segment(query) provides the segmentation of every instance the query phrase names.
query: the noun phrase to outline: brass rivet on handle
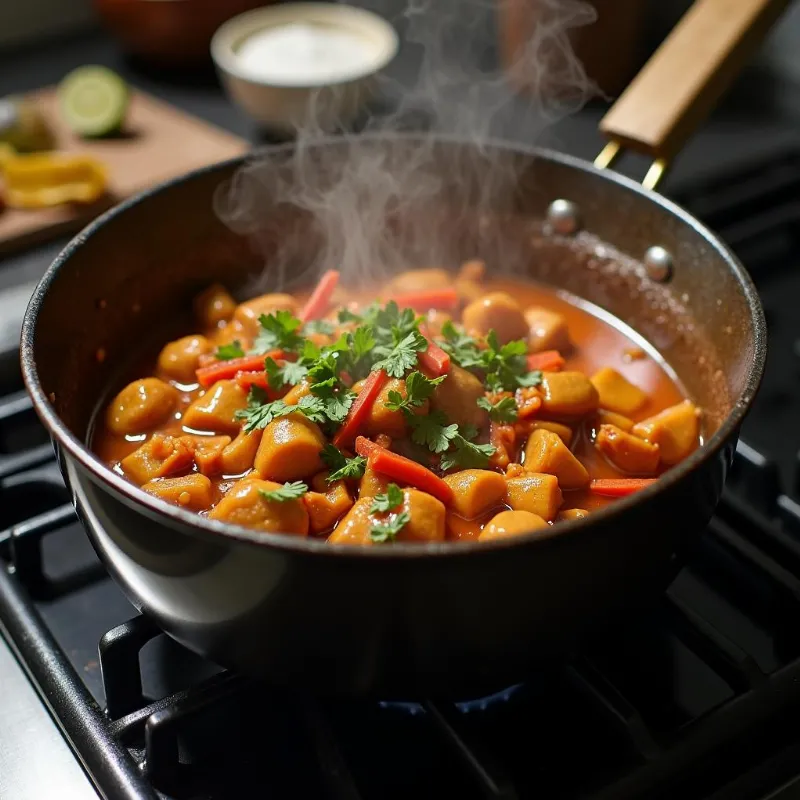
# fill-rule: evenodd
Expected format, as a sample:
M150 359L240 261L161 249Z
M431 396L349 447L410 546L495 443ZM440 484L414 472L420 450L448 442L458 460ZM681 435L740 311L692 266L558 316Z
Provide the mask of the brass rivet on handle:
M547 210L546 219L549 224L555 233L567 236L572 235L577 232L580 226L580 217L577 205L571 201L564 199L557 199L551 203Z
M661 283L669 281L672 276L673 268L673 260L671 255L663 246L655 245L647 249L644 256L644 264L648 277L652 280Z

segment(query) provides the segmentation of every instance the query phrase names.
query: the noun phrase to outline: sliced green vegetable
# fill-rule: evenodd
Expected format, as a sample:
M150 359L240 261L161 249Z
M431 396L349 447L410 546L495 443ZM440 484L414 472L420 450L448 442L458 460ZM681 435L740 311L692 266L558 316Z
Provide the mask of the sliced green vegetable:
M86 65L72 71L59 83L58 94L61 111L67 123L76 134L85 137L101 137L114 133L122 127L128 110L130 93L127 85L121 77L108 68L95 65Z

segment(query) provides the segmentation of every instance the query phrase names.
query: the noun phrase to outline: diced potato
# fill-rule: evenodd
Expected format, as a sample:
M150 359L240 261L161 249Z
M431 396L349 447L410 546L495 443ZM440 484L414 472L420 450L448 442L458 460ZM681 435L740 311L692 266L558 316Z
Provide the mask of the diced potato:
M555 518L562 501L562 493L557 479L554 475L546 474L529 473L521 476L507 479L507 503L514 510L527 511L549 521Z
M296 299L290 295L278 293L270 293L252 299L237 306L234 315L234 320L239 322L248 336L255 337L260 329L259 319L262 314L269 314L281 310L286 310L296 314L298 306Z
M503 292L494 292L482 296L465 307L462 316L462 320L465 330L472 335L485 336L490 330L494 330L500 343L504 344L513 340L526 339L528 334L528 326L521 308L514 298Z
M545 520L533 513L523 510L501 511L485 526L479 537L479 541L487 541L513 537L525 534L537 530L550 528Z
M541 388L543 395L542 409L545 413L557 416L581 416L595 410L598 406L598 393L594 386L583 373L575 371L565 371L561 372L544 372Z
M560 487L567 490L582 488L588 485L590 478L586 469L564 443L559 436L550 431L540 429L534 431L529 438L525 448L525 459L524 466L527 471L538 473L545 473L556 476Z
M238 341L245 350L249 348L253 337L246 333L241 323L235 320L226 323L222 323L218 328L207 331L208 337L213 346L217 347ZM205 359L200 358L201 362Z
M386 493L390 481L384 476L367 465L364 474L360 480L359 487L359 498L371 498L378 494Z
M353 506L354 502L343 482L337 480L326 492L310 491L302 497L309 515L311 533L319 533L327 531L332 528L336 521L346 513Z
M526 310L524 316L528 327L527 336L528 345L530 352L540 352L548 350L567 350L570 346L569 333L565 318L559 313L543 307L533 306Z
M540 429L547 430L556 434L561 438L565 445L569 446L572 440L573 432L569 426L556 422L544 420L535 420L530 425L531 431Z
M449 288L453 282L453 274L441 268L424 268L422 269L408 270L394 277L387 285L385 290L387 294L397 294L442 288Z
M304 380L289 389L289 390L283 398L284 402L288 405L297 405L302 398L311 394L310 383Z
M444 481L453 489L453 501L449 506L460 516L467 519L474 519L490 509L502 504L506 493L506 482L501 474L489 470L477 469L468 469L445 476Z
M197 296L194 302L194 311L197 321L205 328L212 328L231 319L236 308L236 304L234 300L224 287L219 284L214 284Z
M156 378L145 378L131 382L118 393L109 405L106 414L106 425L111 432L117 435L134 435L148 432L166 420L175 409L179 399L179 393L174 387Z
M390 392L398 392L403 398L407 397L406 383L403 379L390 378L373 402L364 424L366 435L372 437L384 433L394 438L401 438L406 435L408 426L405 415L402 411L393 411L387 408ZM427 400L422 405L414 409L414 414L423 415L428 414L429 404Z
M609 367L604 367L592 376L591 382L597 390L599 398L599 406L622 415L630 416L640 410L646 403L648 399L646 393L629 381L620 373Z
M668 408L659 413L640 422L633 427L632 432L649 442L659 445L661 461L667 465L674 465L690 455L699 444L700 422L700 411L691 401L687 400Z
M132 482L141 485L156 478L160 478L186 469L192 465L194 454L194 448L186 440L157 433L121 461L120 465L124 473Z
M477 400L484 396L485 391L481 382L476 376L464 369L451 363L450 369L445 380L435 388L431 398L431 408L443 412L448 421L463 426L472 425L482 429L488 423L488 412L477 405Z
M302 498L298 498L285 501L268 500L260 493L278 490L283 485L276 482L247 477L234 484L209 514L209 518L263 531L307 536L309 528L309 516Z
M354 504L350 510L339 522L335 529L330 535L327 540L329 544L371 545L370 531L374 521L370 515L370 511L373 501L372 497L361 497Z
M651 475L656 472L659 464L659 446L620 429L613 425L604 424L600 426L596 436L595 445L609 460L614 466L627 473L639 475Z
M183 477L167 478L157 478L146 483L142 486L143 490L170 503L189 509L197 511L208 508L213 500L213 491L211 481L205 475L197 474L191 474Z
M581 519L589 516L589 511L578 508L573 508L571 509L567 509L559 512L556 518L556 521L569 521L577 519Z
M599 425L606 424L614 425L624 431L630 432L633 427L634 423L631 419L621 414L601 408L599 408L596 413L595 427L599 429Z
M194 460L201 474L208 476L218 475L223 472L221 456L224 450L231 442L231 436L187 436L180 439L191 442L191 446L194 450Z
M264 478L279 481L293 481L311 476L323 468L320 452L325 444L325 439L319 427L301 413L296 412L278 418L269 423L264 430L254 463L256 471Z
M223 450L220 456L221 472L226 475L242 475L253 467L257 451L264 431L259 429L248 432L241 430L237 436Z
M184 384L191 384L196 382L195 372L199 365L198 363L201 356L212 351L212 346L206 337L198 335L187 336L167 344L162 350L158 358L158 368L171 379Z
M245 408L247 404L247 393L233 380L220 380L215 383L199 397L192 402L183 414L182 422L185 427L201 431L210 431L221 434L237 435L240 429L241 423L236 417L236 412Z

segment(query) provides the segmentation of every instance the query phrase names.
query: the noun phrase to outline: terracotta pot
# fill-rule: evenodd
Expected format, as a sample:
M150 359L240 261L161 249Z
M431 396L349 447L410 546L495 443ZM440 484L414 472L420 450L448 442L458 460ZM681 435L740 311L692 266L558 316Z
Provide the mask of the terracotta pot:
M223 22L247 10L270 4L269 0L94 0L94 6L102 21L126 51L150 62L164 65L183 66L199 63L209 58L209 46L212 35Z

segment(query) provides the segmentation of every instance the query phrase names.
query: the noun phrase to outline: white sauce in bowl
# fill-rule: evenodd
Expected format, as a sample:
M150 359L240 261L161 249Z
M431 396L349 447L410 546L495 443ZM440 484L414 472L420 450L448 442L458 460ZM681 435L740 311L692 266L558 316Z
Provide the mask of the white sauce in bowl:
M236 52L239 70L244 77L270 84L288 86L308 86L335 83L359 77L370 72L377 66L378 54L369 40L348 29L307 23L291 23L266 28L254 33L244 40Z

